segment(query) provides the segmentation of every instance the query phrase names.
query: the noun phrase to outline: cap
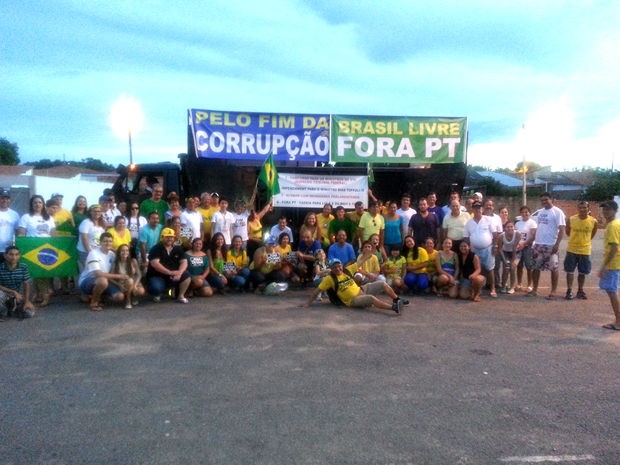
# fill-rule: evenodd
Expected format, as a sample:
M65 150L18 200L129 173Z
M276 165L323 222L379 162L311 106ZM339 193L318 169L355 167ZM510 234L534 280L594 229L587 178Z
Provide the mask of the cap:
M4 188L0 188L0 197L10 197L10 193L8 189Z
M107 195L103 195L99 197L99 202L109 201L110 200L108 196Z
M481 199L483 198L483 194L479 192L475 192L472 196L473 197L479 198Z
M220 197L219 193L215 192L212 192L211 195L213 197L218 197L218 198Z
M474 201L472 205L472 208L478 208L482 207L482 203L478 201Z
M277 239L275 237L271 236L267 238L266 243L267 244L277 244Z
M329 266L334 266L336 264L342 264L342 262L341 260L337 258L330 259Z
M60 193L53 193L51 196L52 199L57 198L64 198L64 195Z
M170 228L164 228L161 233L160 236L163 237L175 237L176 235L174 230Z
M610 210L618 211L618 205L616 201L610 200L611 201L607 201L600 204L600 207L603 208L612 209Z

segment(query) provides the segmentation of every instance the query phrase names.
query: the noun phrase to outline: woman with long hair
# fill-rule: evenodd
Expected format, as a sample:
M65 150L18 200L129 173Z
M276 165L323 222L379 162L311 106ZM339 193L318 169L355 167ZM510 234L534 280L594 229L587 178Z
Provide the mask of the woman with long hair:
M210 273L210 263L207 255L203 250L203 242L202 238L196 238L192 240L192 246L190 250L186 251L185 255L187 260L188 266L187 270L191 277L189 291L198 296L205 297L213 296L213 290L209 283L207 278Z
M227 253L227 248L224 235L218 232L213 235L210 242L207 254L209 260L210 272L208 276L209 283L220 293L224 293L224 288L229 283L223 272L224 265Z
M82 221L78 230L79 232L77 248L78 252L78 263L81 271L83 270L88 253L95 247L99 246L99 238L102 233L105 232L105 224L103 218L101 206L98 204L92 204L88 210L88 218Z
M232 289L239 291L243 290L245 287L250 274L248 267L248 257L246 252L243 248L243 240L241 236L235 235L232 239L231 247L227 251L225 264L226 268L224 273Z
M437 270L436 287L438 296L444 294L451 298L456 298L458 294L457 279L459 270L457 253L452 250L452 240L449 238L445 238L442 244L442 248L437 253L435 257L435 267Z
M140 210L138 202L132 202L128 205L128 209L126 217L126 226L130 233L131 238L130 247L131 254L133 258L138 258L139 246L138 247L140 229L147 225L147 219L140 215Z
M459 287L459 297L462 299L469 299L475 302L481 301L480 294L481 290L486 281L482 273L479 257L472 252L468 241L462 241L459 246L458 261L459 275L458 273Z
M113 227L108 229L107 233L108 232L112 235L113 239L113 250L117 250L121 245L125 245L129 246L131 241L131 235L129 231L126 227L126 218L123 216L116 216L114 219Z
M145 290L141 282L141 270L136 259L131 257L129 245L124 243L116 249L116 257L113 269L113 273L128 276L130 279L114 282L121 289L125 296L125 309L129 309L138 304L138 298L145 295Z
M384 217L385 221L384 244L387 253L388 255L393 248L402 249L403 242L402 235L402 226L403 218L397 213L398 207L398 202L390 201L387 208L387 213Z
M408 289L415 291L426 291L429 286L428 273L425 271L428 264L428 254L424 248L416 246L413 236L408 235L404 239L404 244L400 254L407 259L407 274L405 275L404 282Z
M33 195L30 200L29 205L29 212L23 215L19 221L16 233L17 236L36 237L50 237L56 234L54 220L48 213L45 206L45 202L43 197L39 195ZM51 280L48 278L38 278L33 280L34 285L35 295L33 302L38 303L40 307L44 307L48 305L51 294Z
M274 239L270 237L265 245L258 248L255 252L249 267L250 271L250 280L254 286L255 292L260 293L270 282L286 282L286 277L282 270L282 258L280 254L276 249L276 243Z
M258 213L251 208L247 221L248 234L247 251L248 257L253 257L254 252L260 247L263 246L263 233L261 220L267 212L271 211L271 198L268 203Z
M78 195L75 200L74 204L71 210L74 220L77 229L82 221L88 217L88 208L87 201L86 197L82 195Z
M308 212L305 216L302 225L300 229L300 238L305 231L309 231L313 240L321 241L321 232L320 228L318 224L317 217L316 213L312 212Z

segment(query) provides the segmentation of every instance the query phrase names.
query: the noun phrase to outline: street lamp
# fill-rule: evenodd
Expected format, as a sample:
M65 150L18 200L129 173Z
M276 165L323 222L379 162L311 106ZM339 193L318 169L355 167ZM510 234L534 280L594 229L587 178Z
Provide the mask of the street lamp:
M110 111L110 125L115 135L122 140L128 139L129 149L129 159L130 165L133 165L132 140L132 133L134 136L142 129L143 121L143 114L140 103L136 100L123 94L113 104Z

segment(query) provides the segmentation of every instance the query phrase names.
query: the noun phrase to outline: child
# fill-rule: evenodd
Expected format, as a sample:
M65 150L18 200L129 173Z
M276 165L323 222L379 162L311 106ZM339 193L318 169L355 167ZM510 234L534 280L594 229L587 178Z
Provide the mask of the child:
M502 283L500 288L500 292L510 294L515 294L516 274L517 265L520 259L520 255L517 251L517 246L522 238L520 232L515 229L515 225L511 222L507 222L504 226L504 231L500 236L500 246L499 248L503 264ZM507 289L508 276L510 276L510 287Z
M381 266L381 271L385 276L388 284L393 288L396 293L399 293L404 290L404 284L403 279L405 275L406 271L407 262L406 258L400 255L400 249L395 247L391 249L389 259Z
M360 285L377 281L376 280L385 281L385 277L380 274L380 269L379 260L373 250L373 246L370 241L366 241L362 247L362 251L357 260L358 269L354 276L355 281Z
M326 262L326 255L323 249L320 249L315 252L315 260L313 269L314 271L313 276L313 281L314 287L318 287L321 281L325 276L329 275L331 271ZM319 293L316 300L318 301L322 301L322 293Z

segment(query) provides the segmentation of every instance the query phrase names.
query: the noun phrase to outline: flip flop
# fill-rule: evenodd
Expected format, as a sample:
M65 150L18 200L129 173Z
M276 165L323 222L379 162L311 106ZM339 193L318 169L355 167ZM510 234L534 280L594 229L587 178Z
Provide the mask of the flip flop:
M611 330L616 331L620 331L620 326L616 326L615 324L610 323L608 324L602 325L602 328Z
M90 306L90 310L96 312L103 311L103 306L100 304L91 304Z
M554 295L549 295L545 297L545 299L551 301L556 299L556 296Z

